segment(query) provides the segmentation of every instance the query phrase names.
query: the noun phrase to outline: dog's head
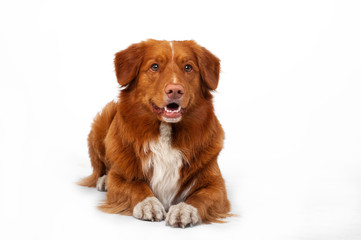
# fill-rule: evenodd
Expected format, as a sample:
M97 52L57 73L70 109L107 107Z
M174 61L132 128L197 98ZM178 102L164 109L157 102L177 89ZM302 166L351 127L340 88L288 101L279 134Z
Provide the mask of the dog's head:
M218 84L220 68L220 60L210 52L193 41L166 41L148 40L134 45L132 45L126 49L117 53L114 61L116 74L119 84L124 88L124 92L132 93L134 101L140 101L144 108L151 113L161 121L173 123L181 121L183 115L197 108L198 105L211 98L210 91L216 89Z

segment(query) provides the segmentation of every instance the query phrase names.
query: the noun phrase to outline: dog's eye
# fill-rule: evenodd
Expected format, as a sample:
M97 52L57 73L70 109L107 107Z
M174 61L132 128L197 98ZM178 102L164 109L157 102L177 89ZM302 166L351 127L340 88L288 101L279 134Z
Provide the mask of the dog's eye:
M184 71L188 72L191 72L193 68L192 67L192 66L187 64L186 66L185 64Z
M158 64L154 64L151 66L151 70L154 71L158 71L159 69L159 65Z

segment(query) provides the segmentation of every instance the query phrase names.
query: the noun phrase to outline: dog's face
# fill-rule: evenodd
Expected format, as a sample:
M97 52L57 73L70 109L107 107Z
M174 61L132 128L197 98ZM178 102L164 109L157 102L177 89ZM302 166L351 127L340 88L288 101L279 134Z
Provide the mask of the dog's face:
M132 45L130 47L116 54L115 61L115 67L118 80L121 86L126 87L126 91L133 91L136 99L142 102L142 105L161 121L173 123L181 121L183 115L195 108L200 103L200 99L206 98L210 96L209 90L215 90L218 84L220 67L219 59L204 48L200 46L193 41L163 41L150 40Z

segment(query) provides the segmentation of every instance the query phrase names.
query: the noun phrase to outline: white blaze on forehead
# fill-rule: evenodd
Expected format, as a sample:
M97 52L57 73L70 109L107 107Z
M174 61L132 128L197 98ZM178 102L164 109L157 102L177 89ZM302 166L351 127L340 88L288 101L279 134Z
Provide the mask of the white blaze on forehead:
M173 63L174 55L174 49L173 42L169 42L171 48L172 56L172 61Z
M174 48L172 40L170 43L169 41L169 44L171 48L172 58L171 57L172 64L171 62L172 66L173 73L174 71ZM173 78L172 82L174 83L177 83L177 79L175 73L173 74Z

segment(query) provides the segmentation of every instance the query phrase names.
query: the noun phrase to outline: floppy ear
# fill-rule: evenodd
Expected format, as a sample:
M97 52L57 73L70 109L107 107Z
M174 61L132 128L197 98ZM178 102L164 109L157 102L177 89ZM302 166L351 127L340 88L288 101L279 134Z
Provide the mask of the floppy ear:
M200 46L197 44L195 44L194 51L196 55L202 79L209 90L214 90L217 88L219 79L220 69L220 61L218 58L205 48Z
M140 66L142 62L144 53L144 44L142 43L137 43L139 44L134 44L130 46L126 49L115 54L114 64L115 66L115 70L118 82L122 87L126 87L131 81L135 79L138 74Z

